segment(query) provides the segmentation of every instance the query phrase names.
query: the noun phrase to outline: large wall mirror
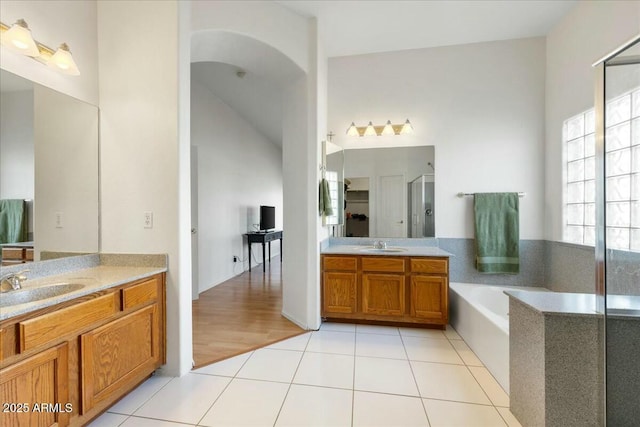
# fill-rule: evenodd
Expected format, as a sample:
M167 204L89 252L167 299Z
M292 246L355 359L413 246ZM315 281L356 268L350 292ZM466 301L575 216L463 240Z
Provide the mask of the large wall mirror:
M343 232L345 237L412 238L435 237L435 147L430 146L350 149L344 149L345 217L345 226Z
M0 69L0 198L3 202L24 200L26 205L25 226L26 235L22 240L33 243L35 260L85 253L93 253L99 251L99 159L98 108ZM10 227L20 226L4 219L1 223L0 237Z

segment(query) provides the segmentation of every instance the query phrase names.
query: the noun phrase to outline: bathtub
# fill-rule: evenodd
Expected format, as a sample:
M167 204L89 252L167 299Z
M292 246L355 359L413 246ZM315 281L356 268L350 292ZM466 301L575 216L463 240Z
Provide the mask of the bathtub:
M452 282L450 286L449 298L450 304L450 323L483 363L507 393L509 393L509 320L508 316L509 304L509 298L503 291L509 289L513 289L529 291L546 291L546 289L525 287L484 285Z

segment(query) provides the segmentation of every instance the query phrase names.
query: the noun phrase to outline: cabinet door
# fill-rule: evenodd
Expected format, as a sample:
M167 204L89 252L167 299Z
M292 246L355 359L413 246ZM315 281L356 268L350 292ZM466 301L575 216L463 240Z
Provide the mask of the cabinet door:
M153 304L110 323L81 336L82 378L82 409L85 414L103 399L115 399L123 389L134 385L152 372L159 364L160 359L159 326L157 305Z
M447 290L447 278L440 276L418 275L413 275L411 278L411 315L418 318L435 319L442 319L445 323L448 319L448 314L447 303L448 299Z
M68 346L66 343L44 351L0 371L0 397L3 407L0 413L0 426L67 426L69 419L69 413L72 409L69 403L68 376Z
M405 312L405 276L400 274L362 274L362 293L363 313L367 314L403 316Z
M336 272L325 272L323 275L323 315L332 313L343 314L352 314L356 312L356 303L357 295L356 291L357 277L356 273Z

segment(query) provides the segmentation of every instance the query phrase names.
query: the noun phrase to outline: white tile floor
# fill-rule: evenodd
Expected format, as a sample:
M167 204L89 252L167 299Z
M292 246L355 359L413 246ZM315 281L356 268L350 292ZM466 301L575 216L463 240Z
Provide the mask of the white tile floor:
M195 425L200 426L356 426L360 427L387 426L400 427L411 426L512 427L520 425L509 411L509 398L482 363L451 327L445 331L331 323L324 323L319 331L306 334L196 370L180 378L152 377L93 422L90 427L130 427Z

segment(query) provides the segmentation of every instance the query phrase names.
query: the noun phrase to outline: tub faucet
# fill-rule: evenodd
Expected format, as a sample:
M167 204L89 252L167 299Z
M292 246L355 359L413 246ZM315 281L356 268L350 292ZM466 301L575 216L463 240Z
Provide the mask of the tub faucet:
M21 289L21 284L28 278L23 274L28 272L30 270L23 270L16 273L9 273L0 277L0 289L5 283L10 285L13 290Z
M385 241L381 240L377 241L375 241L373 246L374 246L375 249L385 249L387 248L387 244Z

